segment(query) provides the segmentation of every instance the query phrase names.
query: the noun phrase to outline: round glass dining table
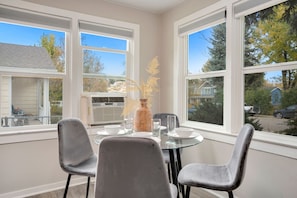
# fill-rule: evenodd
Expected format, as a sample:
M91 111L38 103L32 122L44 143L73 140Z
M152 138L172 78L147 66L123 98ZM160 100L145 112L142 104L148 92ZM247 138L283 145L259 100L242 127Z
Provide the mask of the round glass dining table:
M167 131L166 130L162 130L159 137L153 137L151 132L136 132L128 134L123 131L121 131L115 136L121 136L142 137L146 137L154 139L159 142L160 148L164 151L168 151L169 153L171 172L172 183L176 185L179 188L177 177L180 170L181 170L182 166L180 154L180 150L183 148L194 146L199 144L203 141L203 137L198 131L194 130L194 136L186 137L171 136L167 135ZM103 131L99 131L96 136L94 140L96 144L100 144L101 140L105 137L110 136L112 136L107 134L107 133ZM184 188L180 188L182 194L184 194L183 189Z

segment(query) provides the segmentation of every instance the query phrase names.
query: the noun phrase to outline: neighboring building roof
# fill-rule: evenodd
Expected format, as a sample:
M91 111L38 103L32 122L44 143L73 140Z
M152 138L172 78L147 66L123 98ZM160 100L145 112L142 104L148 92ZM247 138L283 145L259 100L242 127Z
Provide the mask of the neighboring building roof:
M54 65L46 49L42 47L30 46L18 45L12 44L0 43L0 66L5 67L31 68L34 69L45 69L56 70Z
M281 91L281 89L277 87L275 87L271 89L271 92L277 91L275 90Z

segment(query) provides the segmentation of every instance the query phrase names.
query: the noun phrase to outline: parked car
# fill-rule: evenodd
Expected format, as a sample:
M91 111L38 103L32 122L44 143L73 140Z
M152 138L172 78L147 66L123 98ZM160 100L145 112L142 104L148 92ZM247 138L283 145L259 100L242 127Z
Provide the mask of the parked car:
M252 116L256 114L259 114L260 112L260 108L259 107L255 107L251 105L247 105L245 102L244 107L244 111L248 114Z
M282 119L280 118L295 118L293 117L297 116L297 105L292 105L290 106L289 106L283 109L277 110L275 110L273 114L274 116L274 117Z

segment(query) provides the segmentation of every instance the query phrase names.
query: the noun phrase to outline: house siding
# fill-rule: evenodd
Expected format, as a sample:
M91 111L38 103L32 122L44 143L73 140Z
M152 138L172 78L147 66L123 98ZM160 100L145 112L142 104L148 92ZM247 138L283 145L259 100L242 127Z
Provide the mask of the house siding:
M31 78L14 78L12 84L12 91L13 89L12 96L12 104L13 104L15 108L19 108L23 110L25 114L34 115L38 115L38 108L37 104L38 104L37 98L38 100L37 83L37 79Z

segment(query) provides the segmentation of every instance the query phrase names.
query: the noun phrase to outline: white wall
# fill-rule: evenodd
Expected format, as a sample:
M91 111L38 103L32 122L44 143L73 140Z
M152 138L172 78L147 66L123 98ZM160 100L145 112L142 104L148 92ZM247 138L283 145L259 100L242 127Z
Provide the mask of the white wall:
M172 112L173 106L173 84L174 80L173 77L174 43L173 33L174 29L174 22L214 3L219 0L187 0L176 8L162 15L161 21L162 25L162 33L161 31L162 40L160 45L162 48L162 55L161 62L162 60L161 69L161 83L160 90L162 90L160 93L160 102L161 112Z

